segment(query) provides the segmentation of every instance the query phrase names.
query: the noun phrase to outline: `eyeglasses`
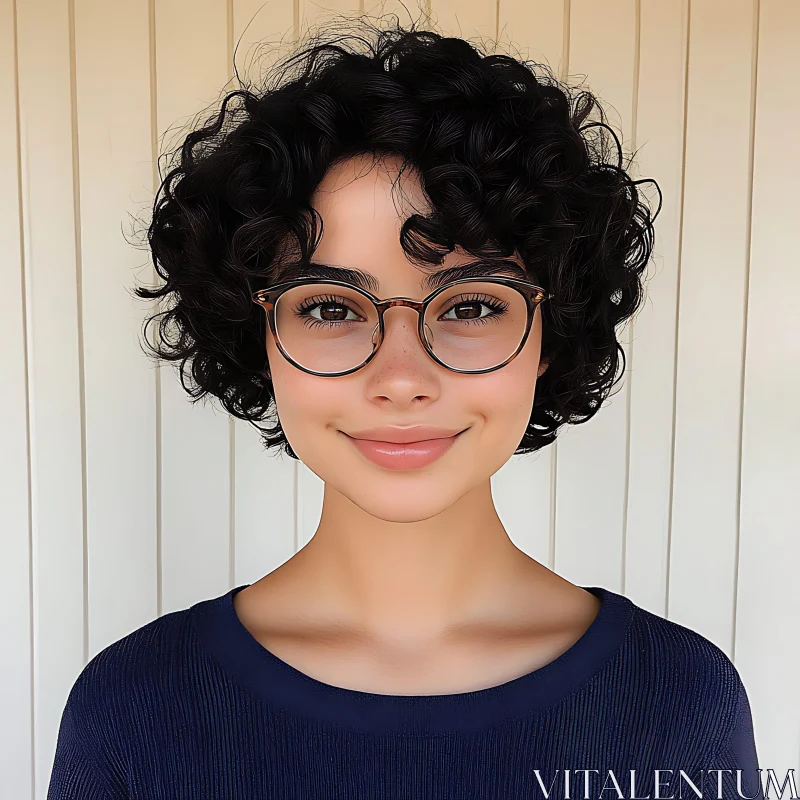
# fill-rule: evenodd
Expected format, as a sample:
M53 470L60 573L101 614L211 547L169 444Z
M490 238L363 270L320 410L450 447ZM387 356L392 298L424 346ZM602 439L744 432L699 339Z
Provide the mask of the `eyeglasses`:
M517 278L498 276L466 278L445 284L421 301L399 296L382 300L369 292L344 281L299 279L281 283L254 293L252 301L264 307L276 347L290 363L308 374L331 377L349 374L365 366L375 355L385 336L384 314L388 308L407 307L418 312L418 335L426 351L435 362L457 373L474 374L491 372L508 364L522 349L528 337L537 306L552 296L539 286Z

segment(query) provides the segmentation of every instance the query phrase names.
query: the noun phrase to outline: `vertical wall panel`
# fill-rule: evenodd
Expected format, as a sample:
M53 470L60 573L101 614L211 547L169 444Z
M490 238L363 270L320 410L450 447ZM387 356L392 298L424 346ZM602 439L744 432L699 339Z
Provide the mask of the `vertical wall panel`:
M498 514L511 539L530 556L552 568L554 551L552 533L554 484L557 447L555 444L536 453L512 457L492 478L492 492ZM499 22L500 40L504 49L524 59L542 63L553 71L554 77L558 78L564 59L564 35L566 16L563 2L551 0L511 0L500 4Z
M0 353L3 365L3 376L0 387L0 529L0 639L3 643L0 653L0 767L3 789L15 798L32 798L33 784L32 742L33 738L32 626L33 602L30 546L28 433L25 287L25 265L23 259L19 125L14 4L7 0L0 4L0 100L6 112L0 122L0 147L5 155L0 161L0 277L4 289L0 294ZM77 636L76 647L81 648L82 637Z
M597 415L588 422L561 430L557 465L556 536L555 568L559 574L580 585L602 585L614 591L622 591L622 578L627 470L627 415L629 384L623 382L614 387L614 393ZM571 0L571 9L568 77L571 84L585 82L603 107L609 124L620 138L626 152L636 146L631 138L636 67L636 8L634 0L614 0L601 5L589 0ZM630 323L616 333L628 354L629 350ZM605 33L597 35L602 25Z
M711 3L692 3L689 24L689 58L685 176L680 282L674 479L668 609L671 618L701 632L732 656L736 584L743 354L747 276L750 195L752 86L755 31L754 0L729 0L723 13Z
M80 182L80 247L86 452L89 656L156 616L156 462L154 369L141 353L139 338L143 313L142 302L130 296L134 277L140 276L147 257L128 242L135 228L129 215L137 215L152 196L149 10L145 0L119 5L90 0L80 0L75 5L76 96L75 101Z
M627 381L630 385L630 440L624 574L624 592L639 605L665 616L669 550L670 491L671 487L676 323L684 130L685 69L688 1L659 0L641 4L640 45L635 127L638 168L636 178L655 177L663 195L663 205L657 219L653 261L646 270L646 303L634 320ZM653 214L658 209L658 193L650 183L637 187L649 198Z
M472 0L468 4L461 0L431 0L431 17L438 29L447 34L464 38L479 40L482 36L494 41L497 37L497 0Z
M333 21L337 15L350 16L356 16L362 9L362 0L296 0L298 19L298 35L301 39L305 37L307 33L322 22L329 20Z
M173 367L161 367L161 538L162 613L190 606L196 597L218 595L228 588L230 573L230 448L231 426L227 415L212 398L191 405ZM156 120L161 152L174 150L181 143L189 129L203 123L218 110L218 95L228 79L227 6L214 0L159 0L155 5ZM186 19L192 18L192 36L185 36ZM163 160L162 173L171 167Z
M323 501L324 485L323 481L304 464L299 464L298 469L297 512L297 550L306 545L313 536L320 521Z
M279 53L288 54L291 50L296 37L294 15L294 0L228 0L228 13L232 16L231 37L229 48L228 68L232 79L234 57L237 72L243 80L247 78L257 86L260 82L261 74L271 61L275 60Z
M229 584L253 583L288 560L295 553L295 523L296 463L283 454L265 450L256 431L247 423L237 420L235 427L235 506L234 573Z
M396 15L401 25L406 26L412 19L423 25L428 17L428 0L361 0L361 5L364 12L374 22L376 18L385 17L387 22L393 21L391 16Z
M33 745L35 791L39 792L47 775L56 740L60 708L86 657L84 605L85 600L82 400L83 386L80 249L76 239L77 199L74 128L70 22L67 6L54 0L17 4L19 102L23 192L23 224L28 356L28 395L31 431L32 516L34 668Z
M800 98L796 91L786 91L786 76L800 71L800 4L762 0L759 24L753 182L745 360L738 578L734 656L748 688L755 717L755 733L766 764L782 771L792 767L800 779L800 635L800 580L800 525L798 521L797 491L800 484L800 317L800 286L797 251L792 240L800 214L797 187L800 182L800 160L797 155L797 132L800 127Z
M503 50L533 61L545 61L557 77L561 77L568 54L565 50L568 19L567 5L564 0L499 0L498 19L498 38Z

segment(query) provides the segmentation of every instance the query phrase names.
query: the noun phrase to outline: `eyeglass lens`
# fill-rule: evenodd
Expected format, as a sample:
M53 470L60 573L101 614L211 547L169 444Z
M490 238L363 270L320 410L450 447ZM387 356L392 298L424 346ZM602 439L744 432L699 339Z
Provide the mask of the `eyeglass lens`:
M377 309L369 298L354 289L325 283L296 285L280 295L275 306L276 333L286 353L300 366L315 372L343 372L357 367L369 357L379 334L379 321ZM451 286L433 299L426 310L424 321L425 335L435 356L452 368L465 371L489 369L503 363L517 350L525 334L528 310L524 295L512 287L492 282L469 281Z

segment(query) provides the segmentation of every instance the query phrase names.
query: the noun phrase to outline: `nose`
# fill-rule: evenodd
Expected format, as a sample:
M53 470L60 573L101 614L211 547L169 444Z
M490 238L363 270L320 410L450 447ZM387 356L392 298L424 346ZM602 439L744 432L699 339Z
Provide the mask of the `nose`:
M366 367L368 378L367 390L373 402L390 403L399 408L406 408L414 402L429 402L438 397L440 390L440 381L437 371L440 367L430 358L418 336L418 316L414 309L406 307L394 307L386 310L384 322L384 338L370 364Z

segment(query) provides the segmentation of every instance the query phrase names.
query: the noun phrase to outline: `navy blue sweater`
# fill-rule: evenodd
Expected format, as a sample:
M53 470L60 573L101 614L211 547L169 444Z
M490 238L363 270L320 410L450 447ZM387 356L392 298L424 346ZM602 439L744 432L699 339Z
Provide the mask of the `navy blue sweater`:
M483 690L435 696L398 696L367 693L326 684L297 670L261 646L238 619L232 597L247 584L183 610L166 614L106 647L85 666L71 689L61 721L47 800L294 798L505 800L513 798L596 798L692 797L737 798L737 774L745 797L761 796L751 711L739 673L725 653L700 634L642 609L621 595L599 587L583 587L603 601L599 613L582 637L556 660L517 679Z

